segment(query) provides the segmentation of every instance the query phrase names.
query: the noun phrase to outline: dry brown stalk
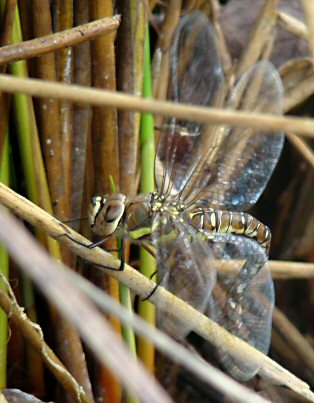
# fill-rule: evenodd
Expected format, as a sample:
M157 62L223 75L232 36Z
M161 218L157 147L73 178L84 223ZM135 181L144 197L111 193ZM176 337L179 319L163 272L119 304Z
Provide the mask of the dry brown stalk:
M0 74L0 90L12 93L17 92L21 92L40 97L52 96L59 99L66 99L81 103L102 106L108 106L131 110L137 110L143 112L149 112L160 115L181 118L187 120L217 124L228 124L233 126L257 128L272 131L294 132L309 137L314 138L314 120L305 118L281 116L277 116L269 114L256 113L241 111L233 111L214 108L192 106L163 101L156 101L135 96L129 95L103 90L94 89L73 85L65 85L58 83L46 82L42 80L16 78Z
M119 151L117 121L117 112L115 108L95 107L93 109L91 141L93 155L92 160L94 172L93 194L105 194L111 191L109 177L111 175L118 189L119 185ZM107 35L95 38L91 43L91 57L93 61L91 65L92 77L92 85L101 89L115 91L116 87L115 48L115 31ZM108 403L120 402L122 392L119 381L114 374L105 367L101 366L97 370L96 398ZM113 12L113 5L111 0L91 0L90 5L91 19L97 19L105 17L111 17ZM119 286L117 281L110 277L102 276L99 280L101 288L108 291L113 298L119 301ZM117 318L110 316L109 321L119 335L121 332L121 325ZM116 242L112 238L104 247L111 249L116 248Z
M297 85L293 88L288 91L285 95L284 104L284 108L285 112L287 112L299 105L311 96L314 92L314 75L309 76L311 77L307 77L303 80Z
M258 61L262 54L266 45L273 36L273 29L275 25L276 21L276 9L280 0L267 0L254 26L249 42L242 53L241 57L238 64L236 73L236 77L240 77L248 68Z
M305 24L296 18L282 11L277 11L277 14L278 20L281 26L291 33L303 39L308 39L309 34L308 29Z
M60 50L70 46L74 46L84 42L92 40L98 36L110 33L115 31L118 29L120 22L120 16L115 16L113 17L106 17L83 25L49 35L37 37L35 39L0 48L0 64L6 64L15 61L39 56L49 52Z
M147 21L143 2L138 2L135 11L129 0L124 0L121 5L119 10L124 17L118 32L117 41L117 90L126 93L137 95L142 93L143 81L144 53L144 49ZM135 195L138 187L136 179L136 174L138 166L139 138L140 123L141 115L135 112L123 110L118 110L118 117L119 139L119 159L124 162L120 164L120 191L125 194L131 196Z
M308 263L288 261L281 261L269 260L267 264L271 271L274 279L299 279L314 278L314 263Z
M306 142L301 138L291 133L286 133L286 136L290 142L294 145L296 149L300 152L304 159L308 161L312 167L313 169L314 167L314 154L312 150Z
M308 368L314 374L314 352L312 347L303 336L289 320L279 309L275 308L273 312L273 325L281 335L287 342L290 347Z
M309 33L308 37L310 49L311 50L312 58L314 57L314 3L311 1L306 0L302 0L302 5L308 29L308 33Z

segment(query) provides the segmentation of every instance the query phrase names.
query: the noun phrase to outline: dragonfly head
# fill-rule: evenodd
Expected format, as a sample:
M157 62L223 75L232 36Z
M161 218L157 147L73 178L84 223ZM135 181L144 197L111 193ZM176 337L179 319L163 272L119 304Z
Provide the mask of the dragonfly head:
M118 192L114 194L106 195L103 196L99 195L94 196L90 204L88 213L89 221L93 231L98 235L106 237L114 233L117 228L122 217L125 209L125 203L126 197Z

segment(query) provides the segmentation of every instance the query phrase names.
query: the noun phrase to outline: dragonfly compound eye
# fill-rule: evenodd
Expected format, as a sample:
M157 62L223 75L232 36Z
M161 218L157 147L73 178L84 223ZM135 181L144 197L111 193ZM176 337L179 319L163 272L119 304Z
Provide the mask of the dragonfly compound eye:
M99 213L106 202L106 197L105 197L98 195L93 197L91 202L89 205L88 215L89 223L92 227L94 226L96 218Z
M124 209L124 205L116 200L109 205L108 206L106 210L105 217L106 223L111 224L117 221L119 221L123 213Z
M99 196L95 196L90 204L89 219L93 232L101 236L109 236L116 230L123 215L125 207L125 197L119 194L114 194L112 195L107 195L104 197Z

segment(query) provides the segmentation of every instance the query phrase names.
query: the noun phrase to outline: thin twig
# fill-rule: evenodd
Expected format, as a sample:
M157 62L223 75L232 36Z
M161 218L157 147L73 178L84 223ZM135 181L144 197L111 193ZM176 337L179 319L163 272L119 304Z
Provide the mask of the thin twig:
M274 279L299 279L314 278L314 263L307 263L288 261L281 261L269 260L267 264L271 271L272 275Z
M272 45L272 39L274 35L273 30L274 26L276 22L276 9L280 0L266 0L264 5L255 23L251 32L250 39L248 43L244 48L241 55L239 62L237 66L236 77L240 77L248 68L257 62L265 50L265 47L270 44Z
M289 32L303 39L308 39L309 34L308 29L305 24L296 18L282 11L277 11L277 14L278 20L281 26Z
M286 133L286 136L288 139L295 147L301 154L304 158L304 159L308 161L312 167L313 169L314 167L314 154L310 147L307 144L303 139L291 133Z
M273 324L284 339L285 339L292 349L302 361L309 369L314 374L314 351L312 347L303 336L288 319L279 309L275 308L273 312Z
M50 97L60 99L66 99L76 102L87 104L102 106L108 106L131 110L135 110L143 112L150 112L159 115L181 118L185 120L216 124L228 124L234 126L257 128L276 132L280 131L287 132L293 132L310 137L314 138L314 120L294 117L286 117L269 114L256 113L241 111L222 110L222 109L186 105L172 102L150 100L139 97L110 91L94 89L73 85L67 85L35 79L25 79L7 76L0 74L0 90L12 93L18 92L40 97Z
M19 60L38 56L52 51L56 51L67 47L76 45L94 39L98 36L116 31L118 29L120 22L120 16L115 16L111 18L107 17L70 29L53 34L41 37L31 40L0 48L0 64L5 64Z
M308 31L309 32L308 39L309 44L311 53L313 59L314 55L314 5L313 1L303 0L302 1L302 6L307 25Z
M311 76L306 77L300 82L292 88L287 91L286 92L284 100L284 112L286 113L288 112L302 103L308 98L313 95L314 91L314 75L309 75Z

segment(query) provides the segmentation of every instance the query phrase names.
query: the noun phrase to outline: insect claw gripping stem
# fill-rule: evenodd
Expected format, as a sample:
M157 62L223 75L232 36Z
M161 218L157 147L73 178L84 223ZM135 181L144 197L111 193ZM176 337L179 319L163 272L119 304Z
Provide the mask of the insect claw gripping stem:
M53 238L57 240L58 239L64 236L65 237L72 241L73 242L81 246L85 247L91 250L90 245L87 245L73 238L68 234L66 233L62 233L64 234L54 235ZM92 245L94 244L90 244Z
M64 236L69 239L73 242L90 250L98 246L106 240L102 240L98 242L87 245L73 238L68 234L64 233L59 235L54 236L55 239L57 239L63 236ZM115 268L95 263L86 259L82 259L84 260L88 263L92 264L97 267L103 268L108 270L119 271L123 271L125 266L125 262L124 258L123 261L121 258L121 262L119 268ZM121 248L112 249L104 250L107 252L120 252ZM122 255L123 257L123 252Z
M149 300L149 299L156 291L159 286L160 286L161 281L162 280L158 281L151 292L146 297L142 299L142 301L146 301ZM150 278L154 276L153 275L157 274L155 273L157 272L153 273L150 277Z
M67 233L63 233L65 234L62 234L54 236L55 239L57 239L63 236L64 236L72 241L77 244L84 247L89 249L93 249L98 246L99 246L107 240L107 238L101 240L94 243L86 244L75 239L68 234ZM105 251L112 252L119 252L119 249L109 249Z

